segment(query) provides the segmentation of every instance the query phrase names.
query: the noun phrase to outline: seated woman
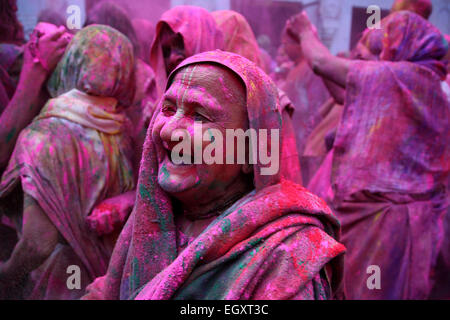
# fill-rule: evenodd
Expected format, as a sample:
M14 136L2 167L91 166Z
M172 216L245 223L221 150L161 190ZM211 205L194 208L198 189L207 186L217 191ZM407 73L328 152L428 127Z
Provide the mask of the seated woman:
M126 119L120 110L130 103L134 93L134 59L132 45L124 35L106 26L90 26L79 31L73 39L51 77L47 86L52 97L33 121L20 135L11 159L0 183L0 202L18 186L23 189L23 217L14 217L20 227L19 240L8 261L0 263L0 292L11 294L28 277L27 285L21 297L31 299L76 299L83 295L85 286L97 277L105 274L115 237L99 237L95 232L88 229L86 221L94 206L104 199L131 190L134 186L131 155L132 147L124 131ZM68 266L78 266L81 278L79 283L74 282L78 290L70 290L66 283Z
M137 202L115 248L107 274L90 285L85 299L331 299L340 282L340 257L346 249L338 242L339 224L324 202L300 186L279 176L283 164L283 138L276 140L282 125L277 89L268 76L252 62L236 54L216 50L199 54L185 60L169 76L166 91L154 116L147 135L139 177ZM252 130L267 132L267 141L256 141L251 137L239 150L221 145L220 136L230 132ZM199 134L210 138L222 153L214 153L214 163L202 161L190 164L191 155L200 149L205 156L212 143L195 140L195 122L203 124ZM267 170L272 164L263 163L261 156L254 162L249 161L250 146L257 145L279 159L279 170L268 174ZM183 151L183 164L175 162L177 144L171 134L180 130L187 134L188 148ZM235 159L239 152L246 153L246 161L225 161L225 153Z
M381 21L381 29L366 30L358 44L354 56L360 60L347 60L331 55L315 36L306 14L299 14L291 23L291 32L297 35L306 58L317 73L346 89L344 109L332 150L317 174L329 178L324 182L332 186L330 201L343 226L343 241L348 250L345 259L345 273L344 277L347 299L424 299L428 297L432 284L432 272L441 243L442 235L442 221L447 205L448 194L446 190L449 174L449 104L440 88L441 82L446 76L446 70L441 59L447 52L446 44L439 30L415 13L401 11L392 14ZM373 280L373 291L367 285L371 265L379 272L380 286Z

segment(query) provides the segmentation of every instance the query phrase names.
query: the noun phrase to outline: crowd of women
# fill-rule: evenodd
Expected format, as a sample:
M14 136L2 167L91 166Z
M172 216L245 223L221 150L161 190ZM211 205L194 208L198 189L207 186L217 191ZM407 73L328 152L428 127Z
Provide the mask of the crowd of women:
M427 20L433 8L428 0L397 0L379 29L366 29L354 49L333 56L321 42L316 29L304 12L294 14L287 22L280 37L282 43L273 59L259 45L245 16L230 10L211 12L197 6L177 6L165 12L155 26L143 19L130 19L125 10L105 0L89 11L85 27L75 32L65 29L56 13L45 11L27 43L16 15L16 0L7 0L0 5L0 299L450 299L450 215L448 210L450 89L448 38ZM275 129L281 131L278 173L269 176L262 173L268 164L261 159L250 164L251 137L246 142L246 162L176 164L172 159L173 133L182 128L193 142L195 123L201 121L203 133L254 129L268 132L268 142ZM211 140L190 147L207 149ZM69 278L70 270L76 270L80 279Z

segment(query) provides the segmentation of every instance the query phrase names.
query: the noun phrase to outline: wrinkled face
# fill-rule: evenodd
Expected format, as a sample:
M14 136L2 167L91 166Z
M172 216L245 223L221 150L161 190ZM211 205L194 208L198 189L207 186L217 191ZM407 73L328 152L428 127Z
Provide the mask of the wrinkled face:
M222 164L206 164L204 160L199 164L194 164L194 153L200 150L203 155L204 149L214 141L194 140L194 124L201 122L201 135L210 136L214 129L221 133L224 138L226 137L226 129L239 129L248 130L248 119L245 106L246 102L244 85L238 77L229 70L216 65L198 64L185 67L177 72L170 87L164 95L160 105L161 111L156 117L152 132L153 140L158 145L162 146L158 153L159 168L158 182L164 191L181 200L188 198L192 201L201 201L206 195L220 194L237 179L250 171L248 165L237 164L237 160L232 164L226 164L226 143L223 143L223 157ZM181 130L187 133L190 139L189 149L182 149L183 157L191 159L189 164L174 164L172 151L181 141L172 141L172 134Z
M163 54L167 75L169 75L186 57L183 36L179 33L174 33L170 27L164 23L161 32L161 43Z

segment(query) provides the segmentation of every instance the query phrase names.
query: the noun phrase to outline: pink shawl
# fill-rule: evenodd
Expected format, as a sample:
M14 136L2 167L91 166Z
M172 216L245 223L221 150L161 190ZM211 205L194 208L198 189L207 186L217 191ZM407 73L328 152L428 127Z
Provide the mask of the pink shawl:
M354 62L347 79L346 104L335 142L332 181L338 198L363 190L378 192L426 193L445 181L449 171L450 158L448 138L450 134L449 129L449 104L441 90L436 90L441 86L440 81L445 79L446 71L443 64L439 61L445 54L447 49L442 36L435 27L419 16L410 12L397 12L382 20L383 34L378 61ZM380 31L373 30L374 37L379 39Z
M160 42L161 32L164 23L168 25L174 33L179 33L183 36L186 58L198 53L218 49L222 49L223 45L223 36L217 27L213 17L207 10L199 7L191 6L177 6L165 12L159 21L156 26L155 38L152 45L150 55L150 64L156 75L157 99L163 94L167 79L162 50Z
M265 68L260 53L259 47L253 31L244 16L237 12L230 10L220 10L212 13L213 16L219 28L222 32L224 37L224 50L238 54L250 60L264 70Z

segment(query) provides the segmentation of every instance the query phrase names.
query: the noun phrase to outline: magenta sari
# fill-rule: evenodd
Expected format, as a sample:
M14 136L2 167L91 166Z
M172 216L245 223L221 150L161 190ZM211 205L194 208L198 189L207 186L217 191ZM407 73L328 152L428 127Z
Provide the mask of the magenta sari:
M425 20L417 15L409 12L397 12L382 20L382 30L367 31L359 44L376 53L374 61L354 62L347 79L345 106L333 149L313 180L316 187L320 186L318 176L331 183L332 191L324 185L320 187L332 204L342 224L343 241L348 250L345 259L345 276L346 296L350 299L424 299L428 297L432 284L432 273L442 240L442 222L448 199L446 188L449 170L449 104L441 90L437 90L447 71L439 60L445 55L446 47L440 32ZM381 290L370 290L367 285L368 266L379 266L381 271Z

